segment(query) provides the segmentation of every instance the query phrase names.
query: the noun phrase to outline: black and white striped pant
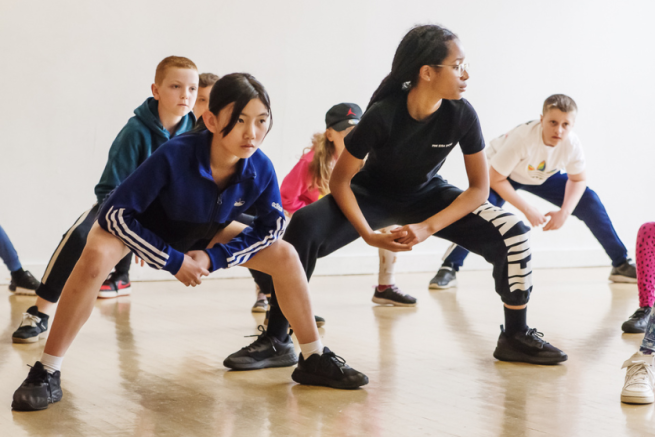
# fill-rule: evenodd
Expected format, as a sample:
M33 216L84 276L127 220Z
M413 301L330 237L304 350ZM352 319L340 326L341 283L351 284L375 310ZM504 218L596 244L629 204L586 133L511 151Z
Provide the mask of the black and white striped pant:
M81 255L86 244L88 234L91 229L101 205L96 203L92 208L82 214L63 236L61 241L52 256L49 262L36 293L40 297L53 303L58 302L64 286ZM132 254L130 253L123 258L115 267L116 271L128 274L130 266Z
M531 256L529 236L529 229L518 217L486 202L478 208L434 235L450 241L484 257L492 265L496 291L507 305L522 305L528 302L532 287ZM401 225L419 223L445 209L463 192L438 177L416 192L401 194L387 194L378 189L357 185L355 181L351 185L359 206L371 228L378 229L396 224ZM317 259L328 255L355 240L359 235L340 209L332 196L328 195L316 202L301 209L294 214L284 236L284 240L292 244L297 251L308 278L312 276ZM270 325L276 317L283 317L276 304L272 282L269 278L264 292L272 292Z

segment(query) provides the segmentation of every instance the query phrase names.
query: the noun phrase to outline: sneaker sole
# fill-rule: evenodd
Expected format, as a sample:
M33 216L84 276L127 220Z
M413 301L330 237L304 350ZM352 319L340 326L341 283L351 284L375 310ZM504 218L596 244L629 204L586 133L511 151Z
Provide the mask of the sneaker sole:
M11 292L17 295L22 295L35 296L36 294L35 290L33 290L21 287L16 287L16 289L14 290L9 289L10 291Z
M542 358L536 357L519 352L514 351L510 352L500 353L497 348L493 354L494 358L500 361L511 362L521 362L530 364L545 365L554 365L566 361L568 358L567 354L562 357L554 358L550 358L546 357Z
M261 307L252 307L251 312L256 313L265 313L267 310L267 308Z
M117 298L118 297L127 295L131 294L131 287L128 287L123 289L116 292L112 291L99 291L98 296L98 298L103 299Z
M622 329L623 333L628 334L643 334L645 333L645 329L639 330L638 328L628 327L623 327L622 325Z
M621 394L621 402L625 403L634 404L650 404L654 402L654 397L652 393L650 396L630 396Z
M46 339L49 331L45 331L38 335L38 336L26 338L22 338L12 337L12 342L18 344L24 344L35 343L39 341L41 339Z
M443 286L436 283L430 283L429 285L429 289L445 289L452 288L457 286L457 280L454 280Z
M289 367L297 364L298 358L295 353L291 353L282 356L265 359L264 360L250 363L229 363L228 358L223 363L224 366L233 370L256 370L268 368L283 367Z
M637 280L638 279L620 275L609 275L609 280L615 283L637 283Z
M14 399L11 406L12 410L19 411L41 411L47 409L51 403L52 404L61 401L63 397L63 394L55 398L48 398L44 405L35 406L23 399L18 400Z
M353 390L369 383L367 376L364 382L354 384L350 382L333 381L326 378L305 372L296 368L292 374L292 380L300 384L315 386L323 386L338 389Z
M373 296L372 301L373 303L384 305L389 305L403 307L412 307L416 306L416 303L405 303L397 302L392 300L374 297Z

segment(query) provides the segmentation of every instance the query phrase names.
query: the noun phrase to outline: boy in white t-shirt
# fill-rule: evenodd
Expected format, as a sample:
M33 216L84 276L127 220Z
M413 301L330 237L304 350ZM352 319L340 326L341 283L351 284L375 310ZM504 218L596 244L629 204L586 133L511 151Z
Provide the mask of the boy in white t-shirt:
M613 266L609 279L615 282L625 282L636 283L636 269L634 264L627 256L627 250L619 238L604 207L597 194L586 186L585 161L580 141L572 131L577 113L577 106L571 97L560 94L549 96L544 103L542 116L536 120L518 126L506 134L492 141L486 151L490 166L490 193L489 202L500 207L507 201L524 213L533 227L544 225L544 231L559 229L571 214L583 221L603 247L610 258ZM456 273L468 254L468 250L452 244L444 258L444 262L436 275L430 282L430 288L447 288L456 286ZM525 190L558 206L560 210L543 214L519 195L517 190Z

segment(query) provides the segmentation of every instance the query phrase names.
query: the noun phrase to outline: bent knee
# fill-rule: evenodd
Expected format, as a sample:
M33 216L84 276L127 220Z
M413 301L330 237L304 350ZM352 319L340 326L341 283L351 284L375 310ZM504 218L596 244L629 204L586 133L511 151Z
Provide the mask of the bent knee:
M287 242L282 240L278 240L267 249L275 259L275 263L277 267L284 268L300 264L299 257L296 250L291 244Z

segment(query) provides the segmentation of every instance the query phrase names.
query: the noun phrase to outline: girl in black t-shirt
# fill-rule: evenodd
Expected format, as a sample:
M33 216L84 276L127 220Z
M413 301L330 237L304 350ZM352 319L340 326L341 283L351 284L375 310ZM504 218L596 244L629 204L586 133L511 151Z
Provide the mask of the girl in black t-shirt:
M342 153L333 171L330 183L331 194L296 212L283 238L296 248L308 276L312 274L317 259L333 252L361 236L371 246L396 251L408 251L431 235L446 239L482 256L492 264L496 290L504 303L505 319L494 355L499 360L546 364L555 364L567 360L566 354L543 340L543 334L526 326L526 307L532 288L529 230L517 217L486 202L489 194L488 167L484 151L484 142L476 112L462 96L469 78L461 44L456 35L444 28L434 25L414 27L403 39L394 57L391 71L375 92L361 121L345 139L346 150ZM463 191L447 183L437 174L447 156L458 143L462 148L470 187ZM272 296L267 335L278 338L286 335L288 324ZM375 230L395 224L402 224L390 234L376 233ZM363 169L359 172L363 159L368 156Z

